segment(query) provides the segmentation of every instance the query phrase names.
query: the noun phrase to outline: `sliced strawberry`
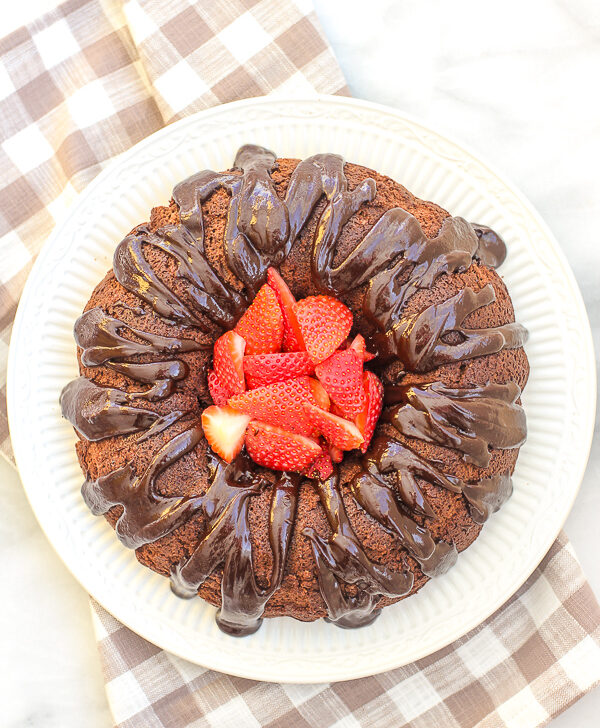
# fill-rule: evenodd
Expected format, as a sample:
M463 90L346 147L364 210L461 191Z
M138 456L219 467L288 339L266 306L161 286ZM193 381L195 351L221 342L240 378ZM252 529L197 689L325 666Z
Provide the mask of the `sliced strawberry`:
M358 416L365 406L365 394L363 380L363 361L357 352L353 348L335 352L335 353L315 368L317 376L332 400L340 409L345 416L353 419Z
M271 287L265 284L259 290L254 300L235 327L235 331L246 340L246 354L270 353L280 351L283 337L283 319L281 310L274 291Z
M268 423L296 433L309 436L314 433L315 429L308 418L302 406L304 402L315 403L308 377L300 377L282 382L278 382L251 390L229 399L229 405L235 409L248 415L253 419Z
M201 419L204 434L212 450L225 461L230 462L238 455L244 443L246 429L251 418L227 406L222 407L214 405L207 408L202 412Z
M307 477L312 478L317 478L321 480L326 480L333 472L333 463L329 451L326 446L322 446L322 451L320 455L309 467L306 473Z
M226 405L228 400L231 395L228 388L222 384L218 376L214 370L210 370L207 375L207 379L209 391L214 404L219 406Z
M214 369L221 384L227 391L229 396L243 392L245 388L243 361L246 344L246 340L234 331L228 331L216 340L214 347Z
M330 456L333 463L341 463L343 459L343 451L336 446L329 444L329 450Z
M310 420L326 439L330 443L343 450L351 450L358 447L362 443L364 438L356 426L351 422L323 410L305 401L303 406Z
M268 284L274 291L280 306L283 318L284 328L283 342L282 349L286 352L304 351L305 348L300 327L293 309L296 301L289 288L277 270L272 267L268 269L267 276Z
M351 311L340 301L332 297L320 295L306 298L297 302L293 309L298 321L306 348L312 360L317 364L323 361L333 354L348 335L352 326L353 317Z
M357 352L363 361L366 362L372 360L376 355L367 351L366 344L364 337L359 333L350 343L348 348L353 349Z
M296 433L293 433L272 425L253 420L248 426L245 441L248 454L257 464L276 470L301 472L320 456L322 452L320 445L314 440Z
M309 378L309 384L316 404L322 409L329 411L331 405L329 396L324 388L319 381L313 378Z
M314 374L314 365L306 352L302 351L295 352L259 354L244 357L244 369L248 388L252 389L272 383L294 378L305 375Z
M382 410L383 394L383 385L377 376L369 371L365 371L363 377L366 400L363 410L358 416L355 421L356 425L363 435L364 441L360 448L362 452L366 452L372 437L378 420Z

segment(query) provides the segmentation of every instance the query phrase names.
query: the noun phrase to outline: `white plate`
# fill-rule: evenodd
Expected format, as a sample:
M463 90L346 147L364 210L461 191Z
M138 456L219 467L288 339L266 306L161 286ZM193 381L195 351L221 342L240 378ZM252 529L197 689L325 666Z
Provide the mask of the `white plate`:
M324 97L310 100L247 100L205 111L174 124L141 142L106 169L88 188L46 244L31 273L17 313L9 360L8 403L12 440L22 479L37 517L56 550L79 581L113 615L143 637L176 655L217 670L254 679L284 682L321 682L356 678L404 665L439 649L482 622L522 584L544 556L566 518L578 490L588 456L595 414L595 368L588 320L576 282L552 235L522 194L467 151L419 123L385 107L346 98ZM80 495L82 477L73 446L75 439L71 426L61 418L58 400L62 386L78 374L71 326L110 265L115 246L134 225L147 219L150 207L168 200L174 184L200 168L227 169L239 145L248 142L266 145L280 156L301 157L328 150L392 176L422 198L434 200L455 214L492 226L506 238L510 255L500 270L507 282L519 320L531 331L527 348L532 374L523 398L530 434L520 455L514 479L514 494L447 575L430 582L418 595L387 609L372 626L348 632L321 621L309 625L287 618L267 620L256 634L239 640L222 634L214 622L215 609L201 600L181 601L170 592L168 581L138 564L132 551L123 548L104 519L91 516Z

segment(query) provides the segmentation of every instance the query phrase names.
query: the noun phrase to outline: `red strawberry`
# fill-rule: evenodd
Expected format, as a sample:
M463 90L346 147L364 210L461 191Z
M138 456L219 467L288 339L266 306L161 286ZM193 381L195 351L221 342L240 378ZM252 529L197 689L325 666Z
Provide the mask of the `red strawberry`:
M358 416L355 421L358 428L363 435L364 441L360 448L362 452L366 452L374 432L377 421L382 411L383 393L383 385L377 376L369 371L364 371L363 380L366 398L364 409Z
M334 403L338 406L345 416L354 419L363 410L365 401L365 394L362 375L363 371L363 363L361 358L353 348L335 352L335 353L315 368L317 376Z
M310 378L309 383L314 399L317 405L322 409L329 411L331 405L329 396L324 388L318 380Z
M280 306L284 323L283 350L287 352L304 351L305 349L300 328L295 314L293 310L296 301L288 286L280 275L277 270L272 267L268 269L267 275L268 284L274 291Z
M303 406L310 420L314 425L330 443L343 450L351 450L359 446L363 441L363 437L357 427L351 422L323 410L305 401Z
M333 464L328 450L326 446L322 446L322 450L321 454L309 467L307 471L307 477L323 480L327 479L333 472Z
M253 419L268 423L299 434L310 436L315 432L302 406L303 402L314 403L309 377L299 377L250 390L229 399L229 406L248 415Z
M227 387L222 384L214 370L209 370L207 377L208 386L211 397L215 405L226 405L228 400L231 395Z
M243 365L243 360L246 343L244 339L234 331L228 331L216 340L214 347L214 370L223 388L227 390L229 396L243 392L245 388Z
M261 422L253 420L248 426L245 441L248 454L257 464L276 470L292 471L301 472L321 455L322 451L318 443L313 439Z
M260 353L280 352L283 335L283 317L274 291L266 283L259 290L254 300L235 327L235 331L246 340L246 351L248 355Z
M331 459L334 463L341 463L343 459L343 451L336 446L329 444L329 451Z
M351 328L353 319L351 311L340 301L332 297L320 295L306 298L297 302L293 309L298 321L306 348L312 360L317 364L323 361L333 354L348 335Z
M348 348L353 349L357 352L363 361L366 362L372 360L375 356L375 355L367 351L366 344L364 337L359 333L350 344Z
M244 369L248 388L252 389L272 383L294 378L305 375L314 374L314 365L306 352L297 352L257 354L244 357Z
M201 419L205 437L213 451L225 461L230 462L238 455L244 443L246 429L251 418L240 413L227 406L221 407L214 405L207 408L202 412Z

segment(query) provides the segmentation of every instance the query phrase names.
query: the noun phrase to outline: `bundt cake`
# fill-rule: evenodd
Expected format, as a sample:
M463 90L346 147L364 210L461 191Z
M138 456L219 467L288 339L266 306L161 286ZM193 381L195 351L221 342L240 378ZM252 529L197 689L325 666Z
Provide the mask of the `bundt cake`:
M394 180L331 154L318 154L305 160L280 159L263 147L245 145L228 172L201 171L175 186L170 204L152 209L149 222L136 227L115 249L113 267L99 283L74 328L80 374L61 394L62 412L78 432L77 453L85 478L81 493L94 515L104 514L125 546L135 549L138 561L170 579L174 594L187 598L197 595L218 607L217 623L231 635L251 634L265 617L287 615L308 622L322 617L343 628L370 624L383 608L418 591L430 578L445 572L477 537L483 523L512 493L511 477L527 428L519 397L529 375L524 328L516 322L508 291L495 270L507 254L503 240L487 226L468 222L416 197Z

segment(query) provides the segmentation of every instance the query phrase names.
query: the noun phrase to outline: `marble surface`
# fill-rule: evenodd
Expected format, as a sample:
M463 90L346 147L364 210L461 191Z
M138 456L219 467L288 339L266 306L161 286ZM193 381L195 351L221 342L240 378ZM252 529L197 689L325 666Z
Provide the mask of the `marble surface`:
M520 187L547 221L566 254L582 290L593 329L596 351L600 351L600 248L595 235L600 214L600 97L596 88L600 72L600 4L595 0L507 0L495 4L466 0L420 2L416 0L314 0L317 12L355 96L387 104L412 113L431 126L466 144ZM93 638L87 596L55 555L32 514L16 474L3 460L0 465L0 555L4 568L0 618L4 629L0 662L0 695L2 702L2 725L8 728L107 728L112 726ZM600 437L597 429L589 464L580 493L565 526L595 592L600 595L599 537L597 523L600 512ZM553 728L591 728L598 725L600 690L594 691L553 722ZM3 34L53 5L52 0L23 0L3 14Z

